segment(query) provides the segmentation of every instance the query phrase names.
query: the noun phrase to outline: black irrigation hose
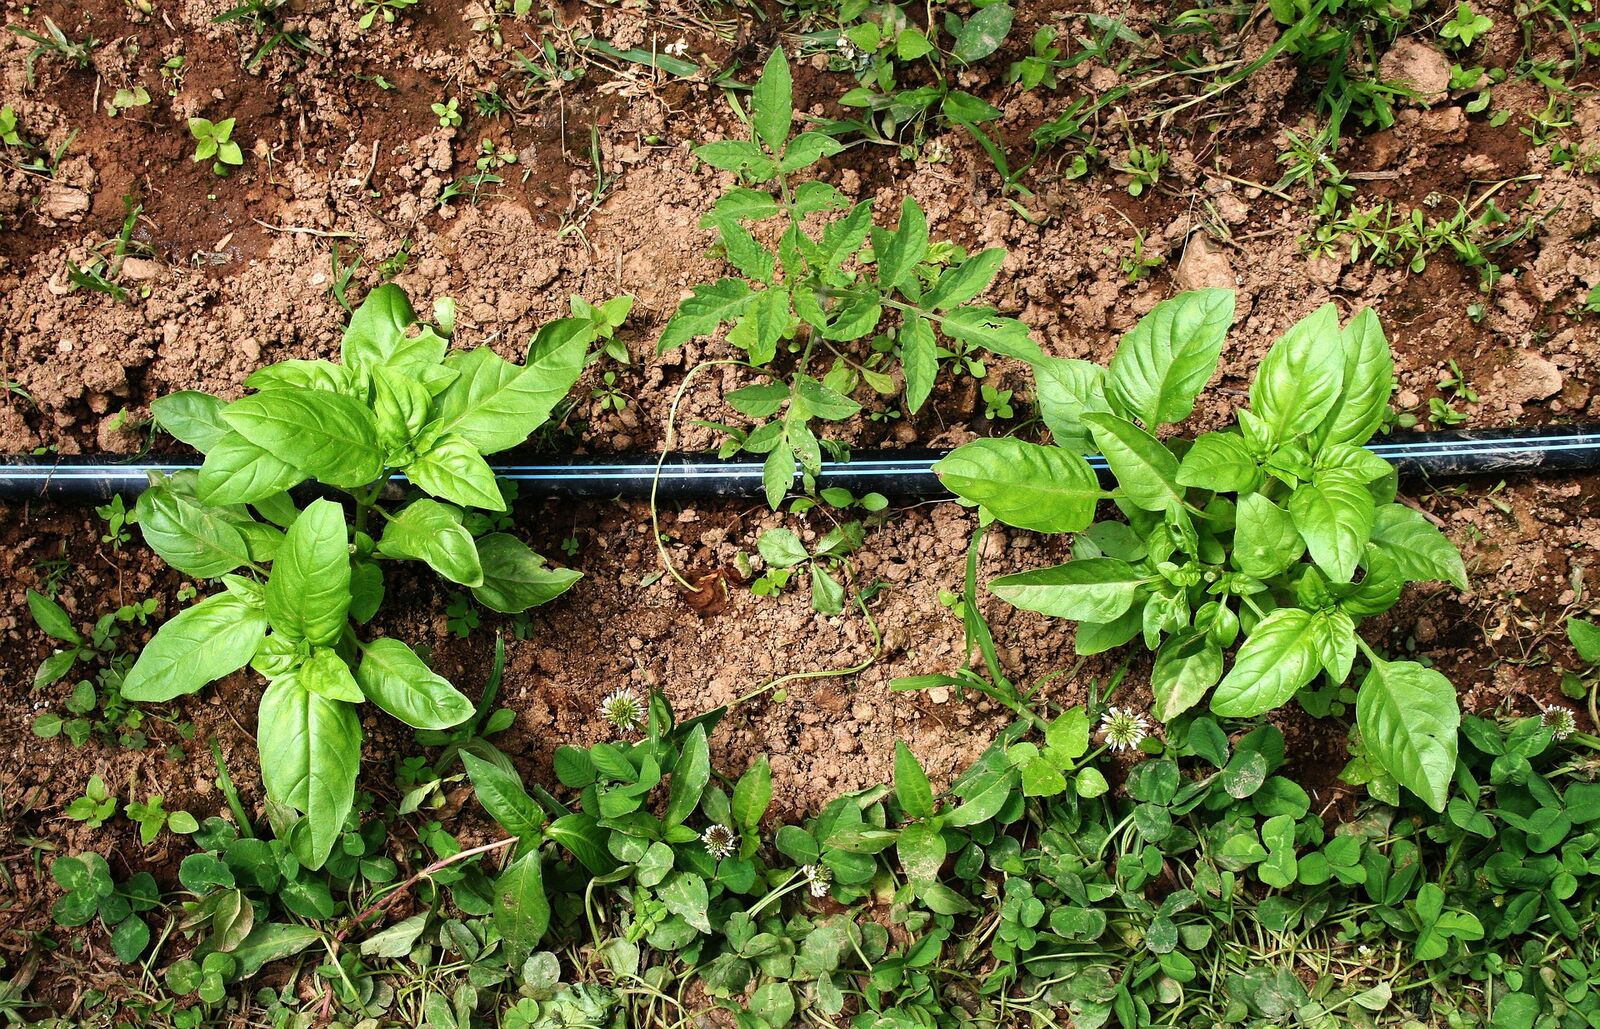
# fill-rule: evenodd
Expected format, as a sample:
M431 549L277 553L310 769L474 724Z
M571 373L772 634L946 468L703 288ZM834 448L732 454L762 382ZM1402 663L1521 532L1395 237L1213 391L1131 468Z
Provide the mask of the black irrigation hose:
M1528 472L1574 472L1600 469L1600 425L1425 432L1374 439L1366 448L1396 465L1402 476L1447 477ZM0 500L104 500L117 493L134 495L147 485L149 471L172 472L198 467L192 460L110 462L96 457L0 456ZM658 469L656 455L587 455L563 457L506 453L493 465L498 476L518 483L521 496L535 498L648 498ZM841 487L858 496L871 492L902 498L942 498L950 496L930 469L948 451L925 449L856 452L848 462L824 461L817 487ZM657 497L665 501L759 497L763 492L761 459L743 456L723 461L703 454L669 453L661 466ZM1104 459L1092 454L1088 461L1105 476Z

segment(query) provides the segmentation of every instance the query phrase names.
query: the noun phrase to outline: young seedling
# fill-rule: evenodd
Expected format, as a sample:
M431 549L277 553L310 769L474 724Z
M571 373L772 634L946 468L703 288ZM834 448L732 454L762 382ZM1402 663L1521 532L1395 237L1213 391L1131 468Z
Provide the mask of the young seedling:
M204 118L194 117L188 120L189 133L197 141L191 160L197 162L212 159L212 172L219 176L226 176L230 167L242 166L243 160L241 147L231 139L235 123L235 118L226 118L216 123Z
M435 102L430 105L431 112L437 117L439 127L460 127L464 118L459 110L459 99L453 97L444 102Z
M385 24L393 24L401 12L415 5L419 0L360 0L366 8L358 23L362 30L370 29L379 16Z
M736 390L725 399L737 412L759 423L749 431L728 426L734 449L765 455L764 480L768 502L776 509L799 476L809 492L825 448L842 449L817 438L813 422L849 420L863 410L852 394L863 384L880 396L903 395L907 412L917 412L931 395L941 362L974 346L1027 361L1042 356L1022 322L971 302L994 278L1005 252L995 248L970 256L946 244L931 243L926 216L914 199L905 200L893 231L873 226L870 202L852 203L832 186L818 181L793 181L818 161L841 150L839 142L816 130L794 134L791 71L782 52L773 52L751 94L750 139L717 141L697 147L694 154L707 164L738 174L743 183L721 197L700 224L716 231L721 254L739 274L694 289L665 327L657 348L661 353L730 325L726 340L745 355L741 362L774 380ZM746 226L779 220L777 252L767 249ZM772 369L780 348L798 356L786 382ZM857 357L848 345L867 341L867 354ZM899 363L904 387L890 373ZM825 214L839 216L813 227ZM832 357L825 372L815 365Z
M88 829L98 829L109 819L115 815L118 799L110 792L100 775L91 775L83 795L70 802L64 812L67 817L83 823Z
M1342 330L1330 304L1294 325L1265 357L1235 429L1164 443L1154 435L1162 426L1184 421L1216 366L1234 311L1231 290L1199 290L1161 303L1124 337L1108 367L1048 357L1034 363L1040 409L1055 446L992 438L964 445L934 467L947 487L984 508L984 517L1044 533L1077 532L1073 562L995 579L988 588L1014 606L1076 621L1078 653L1095 654L1139 638L1157 655L1151 677L1157 719L1169 722L1209 697L1212 713L1244 719L1272 712L1321 679L1332 689L1347 681L1360 653L1368 669L1356 694L1356 723L1365 752L1380 772L1442 810L1454 771L1459 714L1454 689L1441 673L1415 662L1384 660L1355 632L1358 622L1392 607L1407 582L1437 580L1468 588L1460 553L1420 512L1397 501L1393 466L1361 447L1383 421L1393 383L1392 358L1375 315L1363 310ZM1116 486L1105 490L1082 455L1092 449L1103 453ZM1096 521L1096 508L1109 498L1128 521ZM1230 666L1224 653L1239 644Z

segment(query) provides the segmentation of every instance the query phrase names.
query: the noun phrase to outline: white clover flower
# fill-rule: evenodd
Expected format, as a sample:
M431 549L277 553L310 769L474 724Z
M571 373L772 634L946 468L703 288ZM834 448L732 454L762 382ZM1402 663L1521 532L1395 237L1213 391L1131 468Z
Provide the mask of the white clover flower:
M1108 746L1115 752L1135 748L1149 735L1147 723L1142 715L1116 706L1110 706L1103 715L1101 721L1101 728Z
M632 688L624 687L615 690L603 699L600 710L603 716L620 732L632 732L642 728L646 719L646 704Z
M837 48L841 56L848 62L855 62L865 54L857 48L850 39L841 34L838 39Z
M664 47L664 52L669 55L683 57L687 52L688 44L685 39L680 37L677 41L669 44Z
M1576 718L1572 711L1564 706L1552 705L1544 708L1541 717L1541 725L1551 730L1553 740L1558 742L1567 739L1577 730Z
M807 881L810 894L817 899L825 896L830 892L832 877L831 870L822 865L808 864L801 867L801 873Z
M727 826L720 824L713 824L706 829L701 836L701 840L707 852L713 857L719 859L727 857L734 853L738 844L738 836Z

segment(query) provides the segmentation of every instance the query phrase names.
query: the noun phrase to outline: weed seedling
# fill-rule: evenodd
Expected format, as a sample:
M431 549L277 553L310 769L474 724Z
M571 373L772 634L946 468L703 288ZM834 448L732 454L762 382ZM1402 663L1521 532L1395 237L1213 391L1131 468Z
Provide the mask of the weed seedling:
M24 60L25 77L30 89L35 83L35 65L41 57L52 56L81 70L91 67L93 50L99 42L91 35L82 42L73 42L53 20L47 16L43 18L45 29L44 35L17 25L6 25L9 31L36 44Z
M196 162L213 159L212 172L219 176L227 176L229 167L237 167L243 164L242 152L238 143L231 139L236 119L228 118L215 122L203 118L193 117L188 120L189 133L197 141L191 160Z
M384 24L393 24L401 12L415 5L419 0L360 0L366 9L359 19L359 27L363 30L369 29L380 16Z
M452 128L461 126L464 118L459 110L459 98L452 97L444 102L435 102L430 105L431 112L437 117L439 126Z

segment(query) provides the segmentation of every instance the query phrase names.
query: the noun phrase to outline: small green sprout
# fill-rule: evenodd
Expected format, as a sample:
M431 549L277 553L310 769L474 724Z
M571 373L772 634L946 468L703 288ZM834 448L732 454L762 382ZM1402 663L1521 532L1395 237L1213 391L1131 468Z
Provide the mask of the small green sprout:
M363 30L369 29L380 15L385 24L393 24L401 11L416 4L418 0L362 0L368 8L359 20L359 27Z
M1491 29L1494 21L1488 17L1475 13L1468 3L1459 3L1457 7L1455 16L1441 27L1441 36L1446 39L1456 41L1461 46L1470 46L1474 40Z
M188 123L189 131L197 142L192 160L196 162L214 158L212 169L217 176L227 176L229 166L237 167L243 164L242 152L237 142L231 139L236 119L229 118L216 122L203 118L189 118Z
M438 118L438 122L441 127L459 127L462 123L462 116L459 110L459 98L451 98L443 103L434 103L430 105L431 112Z

